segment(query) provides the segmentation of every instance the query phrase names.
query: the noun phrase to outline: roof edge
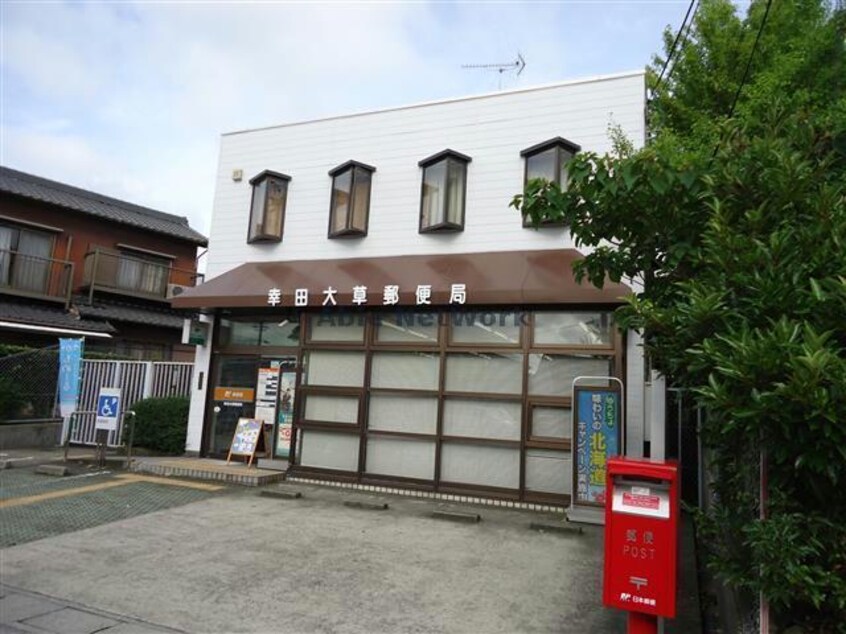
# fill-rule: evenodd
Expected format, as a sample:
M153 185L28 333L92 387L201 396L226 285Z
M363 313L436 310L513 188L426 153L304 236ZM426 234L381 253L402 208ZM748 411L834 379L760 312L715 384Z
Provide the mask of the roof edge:
M170 223L177 227L187 229L196 234L196 237L170 235L170 237L202 246L208 246L208 238L192 227L187 216L182 216L150 208L104 194L26 172L0 164L0 173L4 173L10 178L31 185L53 189L59 192L84 198L93 202L121 207L127 211L151 218ZM33 196L14 191L0 190L4 193L26 200L33 200L46 203L72 211L89 215L95 215L70 205L66 205L50 200L46 200L42 197ZM111 218L110 222L147 230L157 234L162 233L140 225Z
M303 120L244 129L222 133L221 137L233 136L237 135L336 120L352 118L451 103L476 100L501 96L546 90L562 87L583 84L595 83L632 77L645 76L646 69L591 76L577 79L554 82L521 88L456 97L451 97L414 103L405 105L388 107Z

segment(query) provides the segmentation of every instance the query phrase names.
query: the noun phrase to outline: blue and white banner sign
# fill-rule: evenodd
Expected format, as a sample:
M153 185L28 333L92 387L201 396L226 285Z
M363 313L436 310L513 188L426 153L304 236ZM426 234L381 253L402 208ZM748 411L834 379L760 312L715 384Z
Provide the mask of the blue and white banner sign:
M76 410L79 396L83 345L83 338L61 338L59 350L60 365L59 370L59 403L60 413L63 418L68 418Z
M582 386L575 386L574 391L574 418L576 422L574 459L575 491L575 503L601 506L605 505L607 466L608 457L621 454L621 392L613 389Z

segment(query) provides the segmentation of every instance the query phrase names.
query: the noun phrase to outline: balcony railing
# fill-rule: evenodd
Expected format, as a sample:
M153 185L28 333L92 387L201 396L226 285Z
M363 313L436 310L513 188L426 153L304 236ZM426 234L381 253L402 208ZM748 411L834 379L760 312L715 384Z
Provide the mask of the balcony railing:
M164 301L176 295L186 287L192 287L202 280L202 275L192 270L174 268L167 264L102 249L95 249L86 254L84 264L84 286L89 290L89 300L93 299L94 290L102 290L110 292Z
M0 248L0 292L9 294L61 302L68 306L70 301L74 266L72 262L68 261L42 257Z

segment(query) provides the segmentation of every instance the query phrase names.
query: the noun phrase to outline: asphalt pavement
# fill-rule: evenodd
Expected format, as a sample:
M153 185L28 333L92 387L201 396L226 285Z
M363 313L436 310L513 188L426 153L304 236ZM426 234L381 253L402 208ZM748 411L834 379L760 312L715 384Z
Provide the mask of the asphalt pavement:
M13 476L14 469L0 473L0 526L5 547L0 553L0 631L111 633L170 631L199 632L515 632L608 633L625 631L625 616L601 606L602 527L586 526L580 532L567 525L559 514L453 504L395 496L381 496L317 486L286 484L264 489L303 497L262 497L259 490L236 487L205 488L209 483L114 472L32 482L33 474ZM683 593L680 618L668 625L666 632L698 632L698 607L695 586ZM454 521L432 517L434 510L482 516L480 522Z

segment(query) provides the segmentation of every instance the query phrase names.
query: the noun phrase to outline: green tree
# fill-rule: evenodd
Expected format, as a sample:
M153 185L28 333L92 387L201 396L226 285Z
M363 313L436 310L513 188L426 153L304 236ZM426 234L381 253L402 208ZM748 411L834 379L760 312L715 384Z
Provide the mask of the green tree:
M765 1L753 1L745 20L724 0L703 0L687 42L682 46L670 79L656 85L663 60L657 57L647 79L656 92L648 110L653 142L642 150L605 156L584 153L572 162L567 192L540 180L532 182L512 203L533 220L562 219L569 224L578 244L592 248L575 272L596 285L631 278L643 289L618 312L621 324L642 330L652 363L677 386L691 388L707 414L703 435L716 475L714 505L698 526L710 546L712 567L728 582L751 593L764 592L783 623L798 622L817 631L846 631L846 414L846 81L843 15L813 0L777 1L771 6L747 79L730 118L737 91L767 9ZM763 450L769 458L768 520L758 521L758 457Z
M843 54L843 16L834 14L828 4L819 0L775 0L767 13L767 1L761 0L752 2L745 20L738 16L734 4L728 0L704 0L699 6L693 28L677 52L663 81L657 82L667 56L656 56L648 71L648 84L653 93L648 114L651 134L671 140L686 148L710 152L718 140L719 124L729 118L748 61L750 71L733 113L739 119L749 122L765 119L771 103L780 102L786 111L812 108L818 113L842 107L843 85L846 74L846 58ZM671 49L674 34L668 29L664 34L666 51ZM759 29L766 13L767 21L764 29Z

